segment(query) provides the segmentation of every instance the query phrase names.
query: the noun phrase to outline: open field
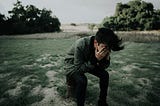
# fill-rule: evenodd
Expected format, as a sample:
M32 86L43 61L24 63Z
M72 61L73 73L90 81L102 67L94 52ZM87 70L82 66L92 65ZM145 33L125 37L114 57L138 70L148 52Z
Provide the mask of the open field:
M84 28L86 30L80 31L82 30L78 30L79 26L77 29L75 28L71 30L71 29L64 29L65 31L58 33L40 33L24 35L6 35L0 36L0 39L16 39L14 38L19 39L48 39L63 38L80 37L88 36L93 35L97 34L96 33L96 31L90 31ZM160 31L131 31L127 32L123 31L116 31L115 33L125 41L143 42L160 42ZM70 27L72 28L74 26ZM82 27L81 25L80 29Z
M75 106L75 102L72 100L65 99L65 79L63 67L63 60L66 52L73 42L80 37L82 37L83 33L71 33L61 33L35 34L27 36L23 35L15 36L4 36L0 37L0 95L0 106L65 106ZM140 39L135 42L131 42L131 39L128 37L124 43L125 47L124 51L117 52L113 52L111 56L111 66L107 70L110 75L109 91L108 100L110 106L158 106L160 103L160 71L160 44L159 33L154 41L151 36L146 39L152 39L145 41L142 36L140 43ZM98 83L98 79L93 76L87 74L88 80L88 84L86 102L86 106L95 106L98 97L99 91ZM119 36L125 36L123 33ZM141 43L146 42L148 43Z

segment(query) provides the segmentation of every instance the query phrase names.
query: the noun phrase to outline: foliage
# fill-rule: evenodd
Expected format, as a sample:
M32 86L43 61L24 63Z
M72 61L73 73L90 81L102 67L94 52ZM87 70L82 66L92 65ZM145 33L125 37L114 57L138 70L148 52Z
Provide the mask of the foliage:
M0 36L3 32L4 34L4 28L5 30L4 26L5 28L4 24L5 26L5 16L4 15L0 13L0 30L1 28L0 32Z
M0 31L0 35L5 34L19 34L32 33L51 32L60 31L60 25L61 25L57 17L55 16L51 16L52 12L53 11L49 10L45 9L45 8L41 10L36 7L33 5L31 5L23 6L21 2L17 0L17 3L15 3L13 9L10 11L7 12L10 14L10 18L9 16L5 21L5 16L1 14L0 15L0 20L1 22L0 27L4 27L2 28L5 29Z
M160 29L160 25L159 27L160 21L160 10L155 10L153 4L149 2L147 2L140 0L132 0L125 4L119 3L117 3L116 8L115 15L114 15L110 17L105 17L102 23L103 26L106 27L112 28L114 30L128 30L126 31L133 30L154 30Z

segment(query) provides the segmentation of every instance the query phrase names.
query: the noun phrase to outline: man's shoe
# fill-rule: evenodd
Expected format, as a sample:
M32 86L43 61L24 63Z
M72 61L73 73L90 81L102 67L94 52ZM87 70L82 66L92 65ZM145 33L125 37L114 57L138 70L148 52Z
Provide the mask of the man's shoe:
M73 86L67 85L66 98L75 98L76 96L75 87Z
M106 101L98 100L98 106L108 106L108 103Z
M68 98L72 97L72 95L71 86L67 85L66 98Z

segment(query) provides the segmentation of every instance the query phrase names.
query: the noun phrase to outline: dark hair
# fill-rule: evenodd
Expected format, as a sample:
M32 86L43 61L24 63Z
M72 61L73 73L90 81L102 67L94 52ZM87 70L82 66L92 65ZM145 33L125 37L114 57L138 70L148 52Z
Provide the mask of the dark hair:
M116 51L122 50L124 47L125 46L121 46L122 42L122 39L118 39L120 38L110 29L104 28L99 28L99 29L96 34L95 38L100 45L100 43L107 44L111 50Z

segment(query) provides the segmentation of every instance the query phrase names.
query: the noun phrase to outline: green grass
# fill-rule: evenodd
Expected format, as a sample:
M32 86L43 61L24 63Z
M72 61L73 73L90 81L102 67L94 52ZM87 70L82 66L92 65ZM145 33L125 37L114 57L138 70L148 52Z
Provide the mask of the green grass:
M0 106L25 106L43 100L44 96L42 93L34 94L33 89L38 86L41 86L43 90L43 88L47 88L56 87L59 94L62 98L65 96L66 89L65 88L65 79L63 67L63 60L66 52L72 44L77 38L68 38L46 39L10 39L4 38L6 39L0 39L0 95ZM157 106L160 104L160 88L160 80L159 76L160 64L160 50L159 43L144 43L124 42L125 50L118 52L113 52L111 55L111 66L107 69L110 75L109 92L108 99L110 106ZM86 99L87 104L95 104L98 98L99 92L98 78L92 75L86 74L88 78L88 85ZM46 75L47 71L52 71L56 72L54 84L52 86L50 80Z
M43 99L43 95L42 94L36 95L31 95L31 90L37 86L40 85L45 88L49 84L47 76L45 75L47 71L52 70L60 68L58 67L53 66L51 67L47 67L43 68L42 66L46 65L47 64L52 64L52 62L57 62L57 60L60 56L65 54L62 51L66 52L68 46L72 43L69 42L75 39L57 39L59 40L53 39L44 40L30 39L31 40L25 39L0 39L0 53L1 51L0 58L0 87L0 105L7 106L11 106L9 105L16 106L25 106L41 100ZM14 95L12 95L7 91L17 89L17 87L21 87L19 88L20 90ZM22 83L19 86L18 83Z

